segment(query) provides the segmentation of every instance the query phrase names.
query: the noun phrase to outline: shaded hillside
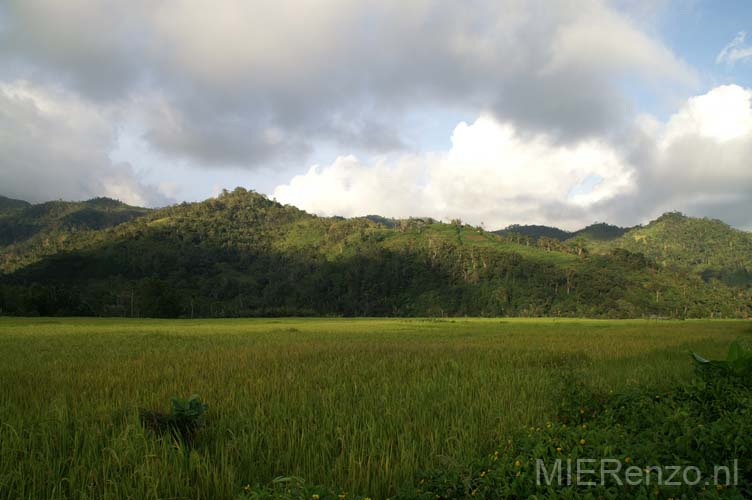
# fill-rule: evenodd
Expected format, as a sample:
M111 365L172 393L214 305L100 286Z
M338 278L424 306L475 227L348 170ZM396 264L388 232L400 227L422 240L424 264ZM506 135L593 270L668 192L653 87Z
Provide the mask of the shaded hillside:
M1 196L0 197L0 215L8 212L20 210L30 206L30 203L22 200L18 200Z
M23 266L65 248L68 240L72 238L85 238L88 233L117 225L147 213L148 209L133 207L109 198L97 198L81 202L54 201L33 205L22 201L3 198L0 202L0 207L7 207L0 211L0 269L7 271Z
M620 237L630 230L629 228L624 228L604 223L595 223L577 231L573 232L569 238L583 238L589 241L609 241Z
M616 226L604 223L595 223L582 229L575 231L566 231L555 227L540 225L511 225L502 230L494 231L501 236L520 235L530 238L534 242L542 238L556 239L560 241L571 240L577 238L581 238L592 241L605 241L617 238L626 233L629 229Z
M501 230L495 231L495 233L504 236L516 234L528 237L534 241L542 237L557 239L563 241L571 237L572 233L555 227L540 225L525 225L513 224Z
M214 199L160 209L115 226L87 233L87 238L66 238L57 253L5 275L0 293L0 310L12 314L61 314L198 317L205 316L286 315L407 316L477 315L631 317L654 316L749 316L750 292L722 286L708 286L702 279L659 266L644 255L617 248L604 255L593 255L568 244L529 245L456 222L448 225L428 219L406 219L387 224L373 217L349 219L316 217L291 206L283 206L258 194L239 189Z

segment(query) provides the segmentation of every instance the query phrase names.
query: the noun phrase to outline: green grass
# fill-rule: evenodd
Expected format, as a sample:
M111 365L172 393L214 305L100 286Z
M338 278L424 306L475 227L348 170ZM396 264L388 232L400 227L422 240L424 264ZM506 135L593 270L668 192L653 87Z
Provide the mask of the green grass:
M749 321L638 321L463 319L448 320L358 319L206 320L0 319L0 498L231 498L246 484L264 484L281 475L296 475L310 482L382 499L411 483L419 470L488 454L515 427L542 422L554 412L564 373L575 371L595 387L619 390L634 385L675 383L691 376L689 349L722 358L731 340L752 334ZM188 396L196 392L209 404L208 425L191 452L141 429L136 408L167 409L172 396Z

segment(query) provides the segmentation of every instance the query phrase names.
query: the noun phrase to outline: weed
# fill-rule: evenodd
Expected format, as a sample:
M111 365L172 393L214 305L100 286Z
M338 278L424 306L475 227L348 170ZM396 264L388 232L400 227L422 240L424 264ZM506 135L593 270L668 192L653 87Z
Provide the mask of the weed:
M139 413L140 419L145 427L158 434L170 434L187 444L191 444L197 431L205 424L204 415L209 406L202 402L198 395L193 394L189 399L171 398L172 414L167 414L156 411L140 409Z

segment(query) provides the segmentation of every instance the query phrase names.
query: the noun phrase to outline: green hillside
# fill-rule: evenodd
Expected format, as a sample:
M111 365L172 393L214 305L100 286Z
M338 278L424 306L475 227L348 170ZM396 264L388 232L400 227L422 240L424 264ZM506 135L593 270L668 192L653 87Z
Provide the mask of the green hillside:
M0 249L5 271L0 289L0 308L4 314L161 316L174 317L273 315L414 316L561 316L628 317L659 316L687 317L748 316L750 312L750 290L702 280L700 275L677 271L629 249L615 248L589 252L586 244L541 238L535 245L458 223L446 224L429 219L405 219L386 224L373 217L348 219L318 217L240 188L200 203L183 204L152 211L128 208L106 202L102 210L122 211L123 223L115 224L114 215L103 222L107 227L96 229L88 211L55 211L52 227L60 228L52 251L36 235ZM42 214L59 205L30 207ZM80 217L86 221L81 231L71 221ZM89 209L100 202L85 202Z
M540 225L525 225L513 224L501 230L495 231L495 233L504 236L508 236L513 234L517 234L531 238L532 240L536 240L542 237L557 239L562 241L571 237L572 233L555 227Z
M589 241L607 241L615 239L623 235L630 230L628 229L605 223L595 223L572 233L569 239L576 238L583 238Z
M629 229L616 226L604 223L595 223L586 227L576 231L566 231L555 227L540 225L511 225L504 229L496 231L494 233L503 236L509 236L518 235L529 238L534 242L544 238L555 239L560 241L573 240L577 238L583 238L589 241L608 241L619 237L626 233Z
M2 196L0 196L0 215L11 212L17 211L25 208L31 205L27 202L26 201L14 199Z
M33 205L23 201L0 197L0 270L9 271L23 266L69 247L72 240L85 241L91 232L114 226L148 213L148 209L130 206L108 198L97 198L80 202L54 201Z
M706 281L720 280L727 285L749 287L752 283L752 233L737 230L718 220L703 218L691 218L675 212L665 214L644 227L639 227L631 230L617 240L612 241L602 247L601 251L607 252L616 247L642 253L662 267L678 272L691 272L699 275Z

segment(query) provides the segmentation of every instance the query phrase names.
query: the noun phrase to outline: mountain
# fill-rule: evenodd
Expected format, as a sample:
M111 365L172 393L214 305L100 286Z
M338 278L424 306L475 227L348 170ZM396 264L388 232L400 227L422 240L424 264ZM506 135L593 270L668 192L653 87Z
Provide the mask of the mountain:
M0 195L0 214L14 211L26 208L31 204L25 201L9 198Z
M448 225L428 218L402 219L319 217L240 188L200 203L186 203L155 210L140 209L102 198L78 203L55 202L23 208L5 222L33 227L37 231L0 248L4 274L0 275L0 313L30 315L97 315L198 317L269 315L440 316L746 317L752 314L751 288L706 278L704 268L688 273L682 261L673 265L674 253L657 260L649 250L662 239L657 234L658 221L613 240L599 241L592 251L585 237L564 241L546 237L521 242L516 234L499 235L455 221ZM640 231L657 233L647 238L648 254L619 246L615 242L632 245ZM713 260L723 269L742 257L734 249ZM701 227L716 227L716 221L689 219Z
M525 225L513 224L501 230L495 231L495 234L498 234L502 236L507 236L512 234L516 234L528 237L535 241L543 237L555 239L563 241L571 237L572 233L555 227L540 225Z
M677 212L665 214L645 226L632 229L619 238L611 241L601 249L604 253L616 248L623 248L633 252L642 253L662 267L677 272L689 272L700 275L707 283L716 280L732 286L752 286L752 233L735 229L719 220L704 218L691 218Z
M572 233L571 234L568 239L579 238L583 238L589 241L608 241L618 238L628 232L630 228L624 228L604 223L595 223Z
M540 225L511 225L504 229L493 232L502 236L519 235L531 239L534 243L543 238L555 239L561 241L572 240L578 238L582 238L589 241L605 241L614 239L619 237L626 233L629 229L616 226L604 223L594 223L594 224L573 232L563 230L555 227Z
M68 240L74 239L85 240L89 233L117 225L148 213L148 209L130 206L118 201L107 198L95 198L87 201L77 202L54 201L38 204L1 197L0 202L0 270L11 270L55 253L69 245Z

